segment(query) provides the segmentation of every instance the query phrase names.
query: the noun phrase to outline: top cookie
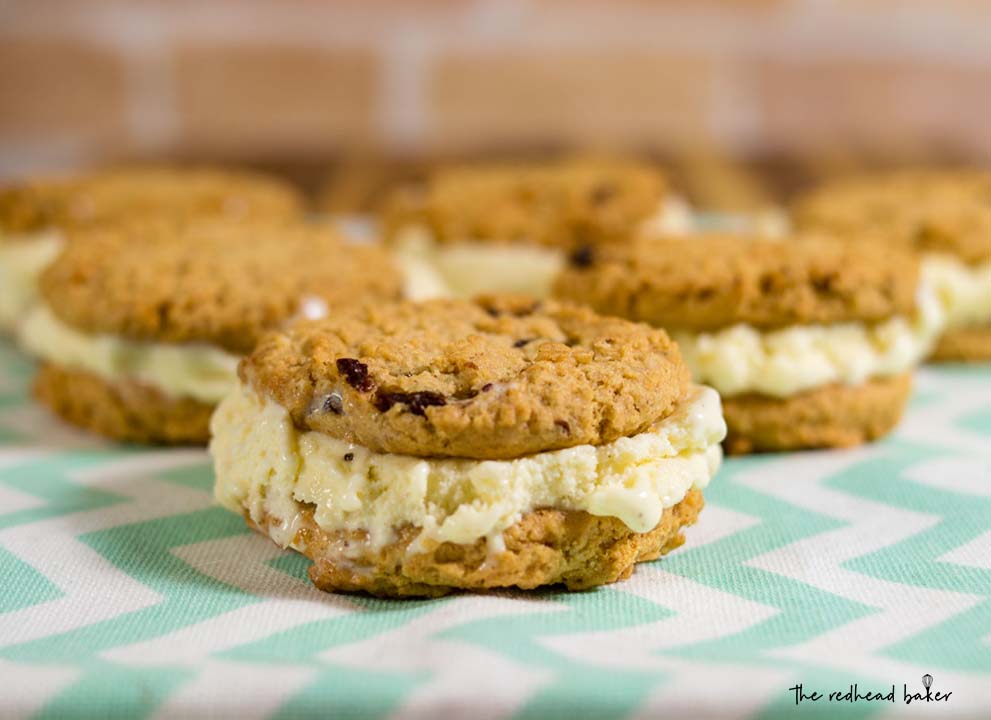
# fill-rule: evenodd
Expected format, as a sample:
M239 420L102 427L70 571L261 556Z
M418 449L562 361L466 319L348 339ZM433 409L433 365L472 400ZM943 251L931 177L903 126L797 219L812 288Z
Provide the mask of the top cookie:
M689 374L675 345L664 332L619 319L601 317L584 308L516 296L502 296L473 301L445 300L363 307L313 322L300 322L285 331L267 334L241 366L241 378L289 410L297 427L318 431L377 451L422 456L481 458L512 458L541 451L585 444L601 444L636 433L672 412L689 387Z
M239 223L213 220L184 223L162 221L105 226L71 234L63 252L41 276L41 296L57 316L71 326L90 333L105 333L136 340L171 342L207 342L240 354L251 350L261 332L275 326L296 314L307 297L321 298L331 309L360 302L393 300L400 296L403 279L382 248L351 246L328 227L270 222Z
M828 184L801 198L795 207L795 222L801 228L827 230L842 236L857 236L869 231L895 244L923 252L941 252L954 255L966 263L975 264L991 259L991 172L973 171L931 171L896 172L883 175L856 177Z
M824 238L777 240L717 235L687 237L637 240L628 245L577 251L555 283L555 296L587 304L599 311L649 323L667 329L708 331L743 322L765 330L798 324L825 324L845 322L878 322L913 310L919 267L913 255L874 243L850 243Z
M383 218L387 239L404 227L414 224L428 227L437 242L445 243L469 240L509 243L517 242L551 246L565 246L606 243L625 239L638 224L658 211L666 190L663 174L649 165L618 161L572 160L546 164L470 166L450 167L434 172L421 187L408 188L395 193L386 207Z
M146 220L157 216L181 219L204 218L256 218L287 219L301 214L303 206L301 196L286 183L258 173L205 168L134 167L104 170L89 175L32 181L0 189L0 234L29 232L51 228L69 229L136 219Z

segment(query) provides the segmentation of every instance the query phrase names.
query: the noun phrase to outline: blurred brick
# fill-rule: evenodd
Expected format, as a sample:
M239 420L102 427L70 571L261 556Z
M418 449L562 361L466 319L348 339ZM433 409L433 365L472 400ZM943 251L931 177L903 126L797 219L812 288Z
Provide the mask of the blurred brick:
M975 13L986 16L991 10L991 5L985 0L940 0L934 4L933 0L872 0L868 2L861 0L840 0L836 3L840 9L844 11L852 10L857 12L889 14L893 11L899 12L920 10L942 16L948 19L953 19L955 15L962 13Z
M991 46L982 34L991 10L988 0L514 0L138 0L0 0L0 143L7 152L0 164L29 168L37 157L98 159L117 153L151 152L184 157L310 163L380 152L388 162L395 150L426 157L545 150L580 144L645 149L684 158L690 180L715 203L748 204L762 199L742 178L709 166L703 153L727 149L771 157L813 157L829 165L931 157L974 159L991 157ZM360 204L376 193L377 175L339 191L341 205ZM821 169L799 163L799 174L812 177Z
M108 49L68 39L28 39L0 35L0 133L4 142L44 143L53 139L101 143L126 137L127 88L124 61Z
M210 0L210 11L228 14L233 19L245 13L254 14L269 12L288 14L299 11L316 12L330 16L362 16L375 17L381 20L398 15L416 16L422 13L448 13L469 9L477 4L477 0L376 0L372 2L362 0ZM193 10L204 4L202 0L142 0L143 4L169 9L175 8ZM102 0L106 2L128 2L128 0ZM69 2L79 2L79 0L61 0ZM504 0L490 0L498 3Z
M600 145L669 147L672 143L704 139L709 106L711 69L707 60L695 57L642 53L550 49L502 53L469 53L447 56L437 61L428 87L430 122L427 144L433 147L471 149L493 144L506 146L587 143Z
M534 4L551 8L557 6L566 11L582 8L606 9L611 12L622 12L630 10L721 10L747 12L755 10L774 10L785 9L795 4L795 0L667 0L661 1L653 0L536 0Z
M762 118L760 133L765 150L798 151L844 147L867 148L878 154L920 155L928 148L991 152L991 127L986 120L991 114L991 67L926 64L922 62L862 61L839 61L760 62L749 73L750 87Z
M181 133L186 144L221 152L240 150L261 154L331 149L372 142L376 133L378 63L371 51L266 45L185 45L176 49L174 82Z

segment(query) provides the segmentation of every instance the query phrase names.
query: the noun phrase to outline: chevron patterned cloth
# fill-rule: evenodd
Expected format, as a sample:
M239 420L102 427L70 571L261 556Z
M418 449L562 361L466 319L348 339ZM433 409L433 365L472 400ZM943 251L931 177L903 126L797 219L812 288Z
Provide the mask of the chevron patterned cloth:
M730 459L709 488L707 508L681 551L639 568L631 580L587 593L497 593L422 601L391 601L321 594L306 581L306 561L249 532L240 518L213 505L211 464L200 450L146 450L106 445L61 426L26 398L32 367L5 344L0 354L0 717L154 716L159 717L689 718L706 717L991 717L991 368L928 368L919 373L910 412L895 435L880 444L855 450Z

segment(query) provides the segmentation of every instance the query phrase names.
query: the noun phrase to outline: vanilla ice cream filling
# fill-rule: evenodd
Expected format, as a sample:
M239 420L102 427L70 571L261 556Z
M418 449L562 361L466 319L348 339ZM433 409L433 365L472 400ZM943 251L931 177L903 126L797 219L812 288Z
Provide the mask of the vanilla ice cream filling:
M417 225L402 229L395 240L395 254L407 274L407 293L418 299L447 295L468 298L480 293L491 292L524 293L545 298L549 294L553 280L565 263L562 249L521 243L498 243L470 240L438 244L428 228Z
M427 541L467 544L486 537L491 551L501 549L502 533L528 512L541 508L588 511L592 515L617 517L633 531L646 533L658 524L665 509L678 504L692 487L705 488L721 461L720 443L726 432L718 395L711 389L697 385L675 413L641 433L599 446L583 445L506 460L424 458L377 452L316 432L296 429L286 409L242 383L220 404L211 421L211 446L216 476L215 495L220 503L260 524L265 522L273 539L284 547L296 547L304 507L312 504L316 525L328 532L346 530L366 532L370 548L379 548L395 540L397 529L410 526L423 529L410 551L415 552Z
M696 213L688 202L682 197L671 195L662 202L655 213L640 224L638 235L647 238L659 238L705 234L709 232L739 234L749 234L771 239L783 239L787 234L789 226L787 215L781 208L770 206L746 213L714 212L706 212Z
M945 330L979 327L991 327L991 260L977 265L969 265L952 256L937 254L925 255L922 261L922 274L927 283L933 287L945 314Z
M27 310L36 300L38 279L42 271L57 255L62 244L61 235L54 230L30 233L16 234L4 234L0 241L0 329L11 330L17 326Z
M672 332L696 381L712 386L726 397L750 393L782 398L815 388L836 383L858 385L872 378L893 376L912 369L927 355L943 326L943 310L932 288L923 283L918 294L916 313L911 317L896 316L879 324L846 323L830 325L801 325L765 332L746 324L739 324L711 333Z
M46 304L38 303L29 313L19 328L19 339L25 350L58 366L92 373L112 383L129 380L148 385L171 397L186 397L210 404L216 404L236 385L238 358L220 348L206 344L176 344L134 341L110 335L84 333L61 322Z
M691 206L683 197L672 195L665 198L658 206L655 212L641 223L638 229L639 234L650 237L657 236L677 236L694 234L697 230L696 219Z

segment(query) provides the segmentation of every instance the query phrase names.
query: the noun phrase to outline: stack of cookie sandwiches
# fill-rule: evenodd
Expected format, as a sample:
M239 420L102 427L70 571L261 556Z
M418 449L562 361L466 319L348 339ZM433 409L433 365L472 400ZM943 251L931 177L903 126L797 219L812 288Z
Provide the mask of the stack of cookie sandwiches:
M40 298L19 328L22 345L42 361L35 383L35 397L68 421L115 439L145 442L206 443L209 418L215 404L235 385L238 358L251 351L261 333L299 315L320 317L339 305L391 301L400 296L402 280L384 250L349 245L327 228L277 221L248 223L214 220L120 223L70 233L62 251L40 277Z
M476 300L439 300L363 306L268 333L240 367L240 383L219 406L211 425L217 499L281 546L294 548L312 559L311 578L320 589L365 592L387 596L443 594L453 589L529 588L558 583L581 589L628 577L636 562L653 559L682 544L682 528L694 522L703 504L702 491L717 468L725 429L716 392L693 384L678 350L663 331L575 306L504 295Z
M869 231L883 242L915 251L921 256L923 275L935 288L946 315L946 328L934 350L932 359L942 361L991 361L991 172L983 171L908 171L843 180L821 187L800 200L795 207L795 222L799 227L828 230L842 236L855 237Z
M898 422L909 394L912 371L929 350L941 327L942 313L933 293L919 282L918 260L910 253L866 240L856 243L826 238L793 238L778 240L715 235L635 241L576 253L554 286L557 296L590 305L596 310L666 328L678 343L696 382L713 386L721 394L728 428L727 449L734 453L852 445L881 437Z
M302 214L302 203L299 194L285 183L260 174L204 168L143 167L106 170L86 175L28 182L0 189L0 329L11 331L35 298L38 274L57 254L68 231L134 219L169 218L287 219Z
M675 232L688 223L683 204L673 200L663 175L651 165L617 160L574 159L526 165L472 165L441 168L428 175L421 184L401 189L388 202L382 218L384 238L406 263L437 271L453 295L467 297L482 292L525 292L538 297L545 296L568 251L579 245L622 242L642 228L661 227Z

